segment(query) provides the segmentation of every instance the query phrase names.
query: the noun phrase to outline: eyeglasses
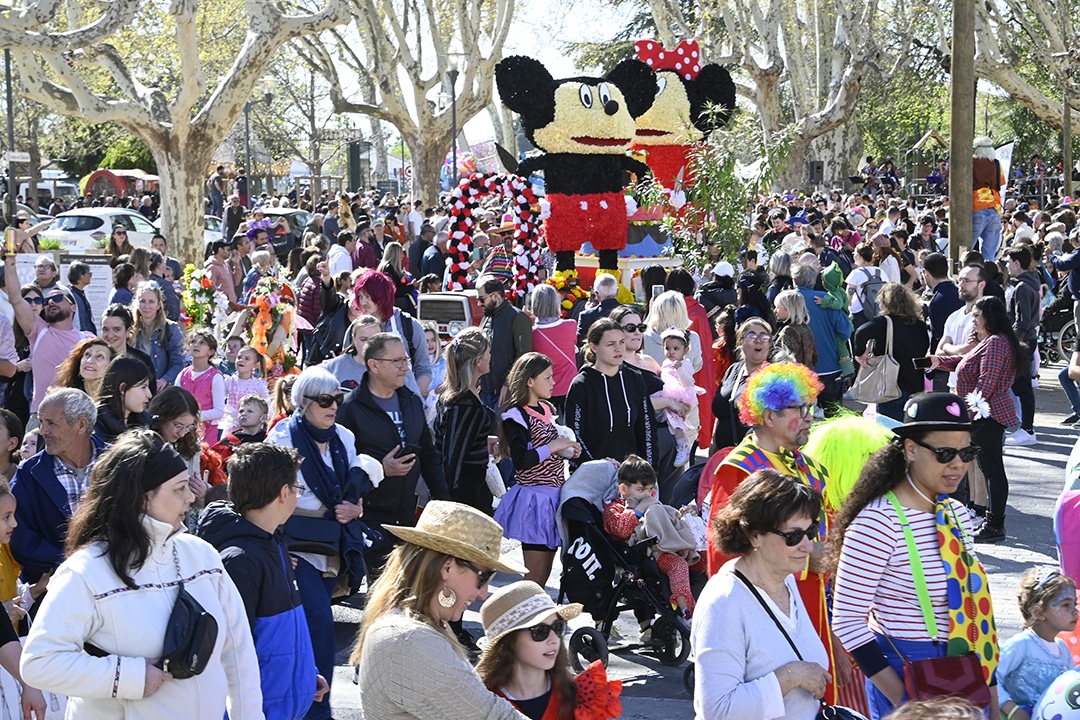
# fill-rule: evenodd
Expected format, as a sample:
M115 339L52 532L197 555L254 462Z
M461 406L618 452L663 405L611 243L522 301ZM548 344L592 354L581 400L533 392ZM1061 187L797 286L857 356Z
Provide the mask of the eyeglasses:
M777 529L769 529L769 532L780 536L784 538L786 546L790 547L794 547L800 544L804 537L812 542L818 539L819 529L819 523L814 522L811 526L804 530L797 530L789 532L783 532Z
M65 295L61 294L54 294L56 295L51 295L43 300L44 304L48 305L51 304L58 304L68 299Z
M958 454L962 462L969 463L975 459L981 450L980 446L973 444L963 448L958 449L949 447L941 448L935 447L919 440L914 438L909 438L916 444L933 452L937 461L941 464L949 464Z
M196 423L184 424L174 420L171 424L173 431L182 435L186 434L196 428Z
M294 484L290 486L295 494L298 498L304 495L306 491L306 487L298 484Z
M478 578L477 589L481 588L488 584L496 572L494 569L486 571L482 571L470 562L462 559L456 559L459 564L475 573Z
M522 630L528 631L532 639L536 642L545 642L553 631L559 637L564 636L567 628L567 624L565 620L560 617L554 622L550 624L538 624Z
M771 335L764 332L761 333L749 332L744 335L744 339L753 342L771 342Z
M333 394L323 394L316 396L304 396L308 399L313 401L321 408L327 409L336 403L339 407L343 402L345 397L344 393L339 393Z
M638 332L643 333L647 330L647 325L643 323L636 324L630 323L632 324L623 325L622 329L627 332Z
M815 405L811 403L812 404L794 405L784 408L785 410L794 409L798 410L799 415L801 419L805 419L810 416L813 412Z
M398 368L406 368L410 366L410 361L408 357L401 358L370 358L373 360L381 362L389 362Z

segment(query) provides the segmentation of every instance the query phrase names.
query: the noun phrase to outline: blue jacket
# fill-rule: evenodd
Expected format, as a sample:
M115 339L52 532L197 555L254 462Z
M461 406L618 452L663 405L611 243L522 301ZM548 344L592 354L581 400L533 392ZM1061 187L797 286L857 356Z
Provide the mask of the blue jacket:
M1053 268L1057 271L1066 271L1069 273L1067 277L1068 288L1074 300L1080 300L1080 250L1074 250L1073 252L1059 257L1050 256L1048 259Z
M825 293L801 286L796 288L803 297L809 314L809 324L813 334L818 355L818 363L814 369L817 374L822 375L840 372L838 343L847 341L853 330L852 323L849 315L843 311L823 308L813 301L815 297L824 297Z
M159 331L152 336L149 345L149 354L152 362L156 377L164 380L170 384L174 384L179 373L183 369L185 362L185 357L183 349L183 333L175 322L167 320L164 331Z
M200 516L196 534L219 550L225 569L242 596L251 629L259 664L263 698L263 710L267 720L300 720L311 706L316 687L316 669L310 634L290 560L279 532L271 535L236 513L230 503L214 502L207 506Z
M21 464L12 482L11 491L17 502L15 514L17 525L13 533L10 545L14 557L21 566L21 576L24 582L35 583L43 573L54 571L63 559L68 520L72 514L66 491L56 476L54 456L41 451ZM108 447L101 440L91 437L95 456Z

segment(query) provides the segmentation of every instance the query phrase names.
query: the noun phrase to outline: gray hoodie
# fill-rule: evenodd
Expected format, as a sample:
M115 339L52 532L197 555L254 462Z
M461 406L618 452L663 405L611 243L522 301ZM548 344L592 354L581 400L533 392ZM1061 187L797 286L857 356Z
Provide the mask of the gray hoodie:
M1037 271L1025 271L1014 279L1015 289L1011 297L1008 309L1016 336L1022 341L1032 343L1037 339L1040 316L1041 292L1041 277Z

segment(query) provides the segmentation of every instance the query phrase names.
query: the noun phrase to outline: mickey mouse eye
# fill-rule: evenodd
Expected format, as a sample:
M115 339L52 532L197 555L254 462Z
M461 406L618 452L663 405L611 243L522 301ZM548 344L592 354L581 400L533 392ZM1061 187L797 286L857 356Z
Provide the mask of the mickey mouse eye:
M609 86L605 83L601 83L598 88L601 107L606 107L611 100L611 92Z
M585 108L591 108L593 105L592 89L587 84L582 84L579 88L579 94L581 102Z
M658 77L656 81L657 88L656 97L658 97L664 92L667 83L667 79L663 77Z

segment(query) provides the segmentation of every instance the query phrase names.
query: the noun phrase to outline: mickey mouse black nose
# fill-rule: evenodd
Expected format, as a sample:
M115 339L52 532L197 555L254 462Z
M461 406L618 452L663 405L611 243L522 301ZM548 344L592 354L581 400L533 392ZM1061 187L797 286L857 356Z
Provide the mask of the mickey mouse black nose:
M610 116L616 114L619 109L619 103L614 100L609 100L604 106L604 110L606 114Z

